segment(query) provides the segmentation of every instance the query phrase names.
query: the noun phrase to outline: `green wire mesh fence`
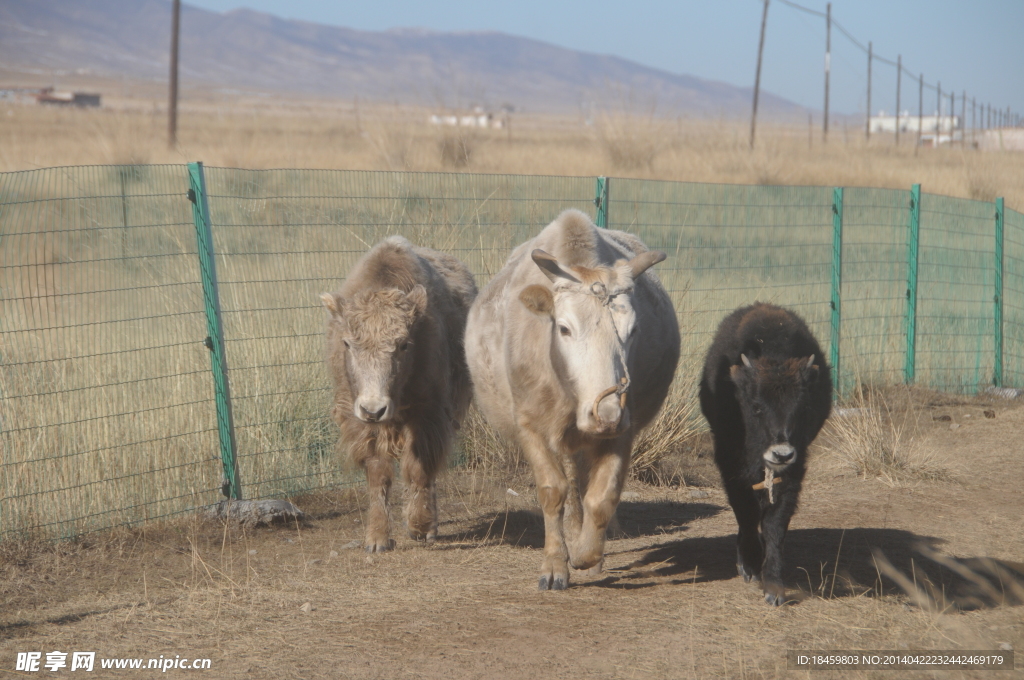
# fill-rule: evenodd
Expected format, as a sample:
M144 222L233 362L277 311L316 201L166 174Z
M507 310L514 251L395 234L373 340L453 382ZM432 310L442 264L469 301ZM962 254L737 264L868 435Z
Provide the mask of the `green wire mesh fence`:
M0 539L21 535L62 536L187 512L219 500L223 491L247 497L285 496L357 481L336 451L337 432L328 417L330 382L323 365L321 292L336 288L360 254L387 235L399 233L417 243L453 253L468 263L481 287L499 269L510 251L565 209L573 206L670 254L656 270L675 302L685 341L678 380L695 383L703 352L718 321L733 307L760 299L795 309L840 362L839 393L859 384L894 384L908 379L938 389L970 393L991 385L1024 386L1024 215L989 203L921 194L915 232L910 191L858 188L741 186L594 178L346 171L205 169L204 187L194 183L204 170L194 165L73 167L0 174ZM206 201L216 281L204 281L193 209ZM230 385L230 403L215 401L210 355L219 340ZM218 409L227 408L233 428L229 442L218 428ZM207 326L211 293L219 302L218 324ZM227 470L237 471L240 489L224 483Z
M0 174L0 489L0 538L24 531L62 537L101 527L155 518L217 500L219 483L215 425L207 352L200 342L205 334L194 229L181 166L111 166L63 168Z

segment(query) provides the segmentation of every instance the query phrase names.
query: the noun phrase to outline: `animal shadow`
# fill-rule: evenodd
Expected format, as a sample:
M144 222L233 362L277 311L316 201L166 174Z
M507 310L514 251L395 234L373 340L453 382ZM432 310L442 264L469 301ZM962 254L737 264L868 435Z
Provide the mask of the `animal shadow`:
M1024 564L979 557L954 558L938 551L944 540L897 529L865 528L840 529L821 528L790 530L786 538L783 578L792 603L811 597L834 598L867 595L905 594L917 605L930 611L965 610L1024 604ZM665 584L700 583L736 578L736 536L732 534L726 536L685 538L662 545L604 579L587 585L616 588L652 587Z
M616 514L617 521L609 527L609 538L635 538L645 536L672 534L686 531L692 521L716 515L724 509L720 506L704 503L684 503L669 501L641 502L624 502L619 504ZM537 510L511 509L484 516L468 530L457 535L438 538L438 543L473 542L491 542L518 547L538 549L543 548L545 539L543 515Z

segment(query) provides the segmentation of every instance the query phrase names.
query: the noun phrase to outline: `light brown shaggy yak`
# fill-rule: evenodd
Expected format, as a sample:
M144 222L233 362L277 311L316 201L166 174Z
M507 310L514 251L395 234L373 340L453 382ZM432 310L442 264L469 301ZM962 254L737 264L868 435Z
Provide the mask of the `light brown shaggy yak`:
M370 500L364 547L370 553L392 549L388 503L395 461L399 459L408 494L404 515L410 537L433 542L437 531L435 479L453 444L455 434L471 400L471 385L465 359L463 336L468 310L477 292L472 274L462 262L447 254L416 246L399 236L391 236L374 247L357 262L339 291L320 295L329 313L326 334L327 361L335 386L332 416L340 427L342 443L356 463L365 469Z
M489 423L505 436L517 439L533 469L545 524L545 546L539 589L566 589L569 581L568 567L601 571L606 529L615 512L628 468L634 435L653 419L666 397L681 349L678 324L670 298L648 269L666 258L664 253L650 250L634 235L595 227L584 213L569 209L532 239L516 248L503 268L484 289L472 307L467 324L466 350L478 406Z

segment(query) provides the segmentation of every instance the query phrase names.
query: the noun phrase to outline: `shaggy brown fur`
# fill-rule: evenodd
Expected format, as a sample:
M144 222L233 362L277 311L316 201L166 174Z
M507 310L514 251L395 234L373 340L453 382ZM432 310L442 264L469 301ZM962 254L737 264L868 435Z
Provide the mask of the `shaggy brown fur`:
M452 256L412 245L402 237L390 237L373 248L356 263L340 290L320 296L329 313L326 335L327 359L335 387L332 415L341 429L341 444L366 472L370 501L365 543L368 553L391 549L388 497L393 478L394 462L399 460L408 491L405 518L410 537L432 542L437 530L435 480L454 441L455 431L470 405L471 387L462 343L467 314L477 291L472 275L464 264Z

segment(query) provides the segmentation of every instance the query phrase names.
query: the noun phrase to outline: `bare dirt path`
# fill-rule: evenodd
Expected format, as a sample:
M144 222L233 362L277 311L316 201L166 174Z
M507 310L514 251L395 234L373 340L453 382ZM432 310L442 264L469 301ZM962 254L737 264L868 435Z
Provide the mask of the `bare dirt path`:
M623 537L609 541L605 573L592 577L576 574L566 592L537 592L535 584L544 532L523 474L500 478L453 472L444 482L442 538L430 549L402 539L394 553L370 556L350 545L362 535L358 493L346 491L301 500L312 517L305 525L242 530L213 523L186 522L93 538L91 544L25 548L6 546L0 566L0 677L57 675L71 671L14 672L17 652L96 651L98 658L210 658L212 669L204 675L219 678L648 678L901 677L892 671L788 671L786 650L1024 649L1024 612L1017 590L984 570L994 563L1005 577L1024 570L1024 445L1024 408L997 402L995 419L983 417L984 403L921 404L916 411L916 443L929 449L950 474L939 480L912 480L898 486L857 478L824 451L815 460L787 542L787 586L794 602L778 609L766 606L757 587L741 582L734 567L734 519L718 487L695 489L632 484L618 514ZM873 547L923 589L967 607L936 611L908 596L875 569ZM1020 671L915 671L914 677L1019 677ZM148 677L157 670L97 670L91 677ZM921 542L956 560L943 566L914 549ZM197 675L200 671L171 669L168 675Z

